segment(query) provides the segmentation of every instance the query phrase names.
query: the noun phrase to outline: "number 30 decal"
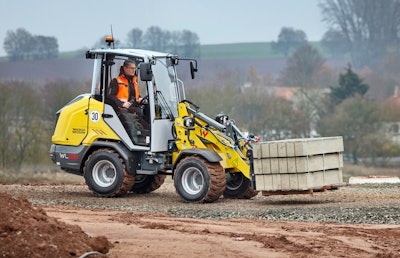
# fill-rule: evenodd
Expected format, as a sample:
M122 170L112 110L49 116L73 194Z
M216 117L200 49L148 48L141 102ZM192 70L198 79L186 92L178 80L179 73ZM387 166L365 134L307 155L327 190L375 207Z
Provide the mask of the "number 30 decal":
M100 116L99 112L95 110L96 111L92 111L90 114L90 120L93 122L98 122L100 120Z

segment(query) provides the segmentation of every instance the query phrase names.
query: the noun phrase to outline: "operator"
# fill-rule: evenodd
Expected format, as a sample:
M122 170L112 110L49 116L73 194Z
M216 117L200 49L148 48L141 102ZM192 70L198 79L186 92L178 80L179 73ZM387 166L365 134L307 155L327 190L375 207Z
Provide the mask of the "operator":
M136 67L136 63L131 60L126 60L120 68L120 74L110 82L109 89L109 97L117 106L120 110L123 119L122 121L127 130L128 133L136 144L146 144L146 135L150 134L145 132L149 130L149 123L144 119L140 103L143 100L140 96L136 73L135 75Z
M138 106L137 104L141 101L139 89L137 81L137 77L135 73L136 69L136 65L134 61L130 60L126 60L120 69L120 73L118 77L114 78L110 83L109 88L109 98L113 100L120 109L124 108L129 109L134 106Z

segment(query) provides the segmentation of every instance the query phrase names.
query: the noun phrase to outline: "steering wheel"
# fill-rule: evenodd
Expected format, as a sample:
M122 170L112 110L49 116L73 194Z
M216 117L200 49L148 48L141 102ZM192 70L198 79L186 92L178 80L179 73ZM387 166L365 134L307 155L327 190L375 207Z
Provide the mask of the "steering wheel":
M147 95L143 97L139 103L141 105L148 104L149 102L149 95Z

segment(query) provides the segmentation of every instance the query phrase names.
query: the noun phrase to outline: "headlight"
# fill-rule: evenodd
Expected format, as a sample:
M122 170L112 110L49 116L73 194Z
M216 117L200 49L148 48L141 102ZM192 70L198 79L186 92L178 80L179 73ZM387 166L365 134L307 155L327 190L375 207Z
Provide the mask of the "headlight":
M227 115L223 114L218 114L215 119L218 122L224 125L227 125L227 120L228 122L229 118Z
M185 117L184 116L183 122L185 127L189 128L194 127L194 118L192 117L187 117L189 116Z

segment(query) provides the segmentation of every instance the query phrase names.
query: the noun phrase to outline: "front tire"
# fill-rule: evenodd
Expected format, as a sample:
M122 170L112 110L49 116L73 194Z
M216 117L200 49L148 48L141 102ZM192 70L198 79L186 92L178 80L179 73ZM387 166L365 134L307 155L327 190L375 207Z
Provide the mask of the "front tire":
M251 185L251 183L249 179L245 177L242 173L238 172L236 173L226 173L226 188L223 194L224 197L227 198L245 199L249 199L257 195L259 191L255 191Z
M83 169L84 171L84 177L89 189L94 193L102 197L111 197L123 195L130 190L135 182L135 176L128 173L126 169L125 163L121 156L115 151L111 149L100 149L93 152L86 161Z
M181 160L177 165L174 176L174 184L177 192L186 202L214 202L221 196L225 188L226 181L223 168L219 163L211 163L200 157L193 157L189 156Z

